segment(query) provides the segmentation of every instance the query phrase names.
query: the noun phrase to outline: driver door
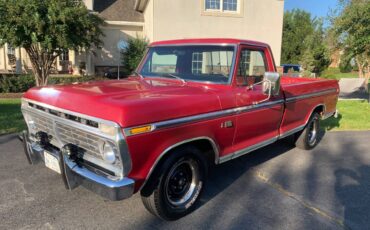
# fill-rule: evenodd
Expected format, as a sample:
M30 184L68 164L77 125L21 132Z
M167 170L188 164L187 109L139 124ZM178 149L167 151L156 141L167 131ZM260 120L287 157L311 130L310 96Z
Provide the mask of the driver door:
M262 81L265 72L275 72L274 64L267 62L267 57L271 57L269 49L265 47L257 48L255 47L241 46L239 56L237 74L235 81L236 86L235 88L236 106L240 109L240 113L236 116L236 131L233 146L237 155L241 155L262 145L266 145L275 141L279 134L278 131L283 114L284 104L282 92L277 96L272 96L268 101L261 102L269 97L263 93L261 84L254 85Z

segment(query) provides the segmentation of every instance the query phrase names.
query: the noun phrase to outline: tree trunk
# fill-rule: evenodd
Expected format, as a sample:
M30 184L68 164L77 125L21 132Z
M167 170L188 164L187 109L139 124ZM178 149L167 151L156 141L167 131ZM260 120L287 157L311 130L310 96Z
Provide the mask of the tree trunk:
M369 83L370 77L370 66L367 66L365 73L365 88L370 95L370 88L369 90L370 85L370 81ZM370 97L369 99L369 104L370 102Z
M366 54L362 54L363 56L360 55L356 57L356 62L358 67L359 73L359 77L362 78L369 78L368 76L370 73L369 74L370 69L369 62L368 58L364 55Z
M361 61L360 58L358 58L357 56L356 61L358 67L359 77L361 78L365 77L363 75L363 66Z
M39 86L46 86L48 82L48 78L50 73L50 70L54 62L54 60L59 56L52 53L53 54L44 51L40 51L37 46L30 46L32 47L25 48L27 53L30 58L32 66L32 69L35 76L36 85Z

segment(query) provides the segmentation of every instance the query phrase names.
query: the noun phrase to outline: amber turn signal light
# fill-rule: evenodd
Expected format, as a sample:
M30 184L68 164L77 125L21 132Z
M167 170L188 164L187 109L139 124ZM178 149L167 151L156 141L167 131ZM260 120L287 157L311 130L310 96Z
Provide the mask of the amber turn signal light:
M145 126L133 128L130 130L129 131L130 135L134 135L148 132L152 131L152 126L150 125L146 126Z

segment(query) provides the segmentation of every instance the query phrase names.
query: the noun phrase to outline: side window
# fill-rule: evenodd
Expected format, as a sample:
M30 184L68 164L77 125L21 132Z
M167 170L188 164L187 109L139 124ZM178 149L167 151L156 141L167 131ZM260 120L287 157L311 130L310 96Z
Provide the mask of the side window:
M259 82L263 80L263 76L267 69L267 65L264 53L263 51L251 50L247 49L243 49L241 52L239 62L238 74L237 79L237 84L241 86L244 86L254 84Z

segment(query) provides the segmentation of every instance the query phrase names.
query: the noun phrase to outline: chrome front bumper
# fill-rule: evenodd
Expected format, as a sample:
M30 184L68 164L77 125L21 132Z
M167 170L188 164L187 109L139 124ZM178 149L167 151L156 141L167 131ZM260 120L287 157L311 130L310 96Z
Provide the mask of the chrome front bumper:
M134 180L126 177L120 180L111 180L92 171L84 167L79 165L70 159L60 151L54 148L45 149L38 144L29 140L27 132L26 131L22 133L22 138L25 154L29 163L33 165L44 161L44 151L46 150L56 158L58 159L61 171L61 176L67 190L71 190L80 185L110 200L120 200L128 198L134 193Z

